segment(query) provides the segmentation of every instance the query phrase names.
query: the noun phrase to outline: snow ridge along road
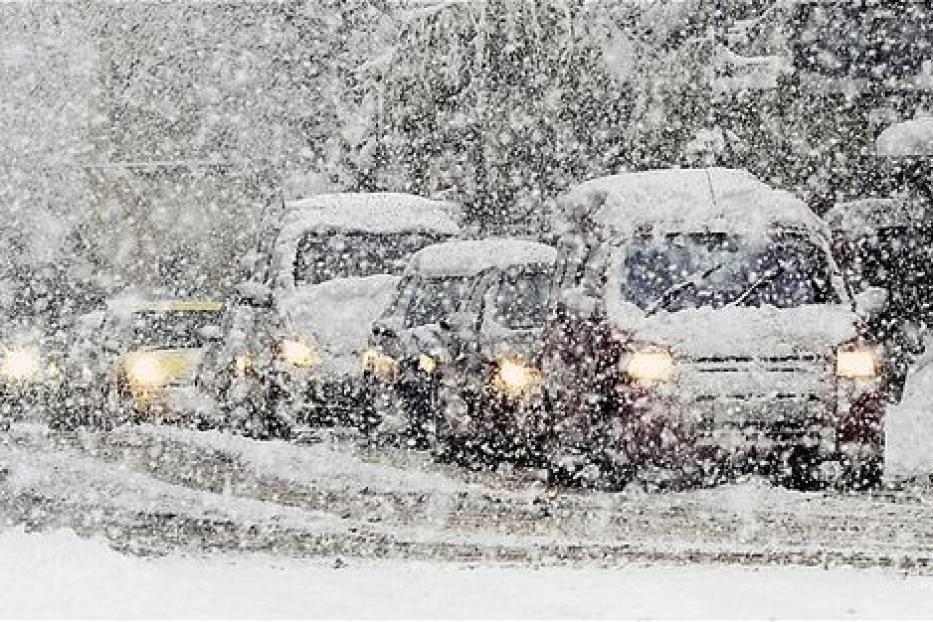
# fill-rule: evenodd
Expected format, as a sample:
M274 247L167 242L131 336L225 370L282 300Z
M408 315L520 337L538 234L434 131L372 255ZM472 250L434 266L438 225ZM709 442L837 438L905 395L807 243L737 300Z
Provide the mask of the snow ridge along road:
M339 431L322 431L318 442L308 445L255 441L214 432L199 432L153 426L128 426L103 434L55 434L34 426L18 426L0 446L0 516L7 526L22 525L33 531L67 527L84 536L103 535L115 549L152 556L174 552L259 551L299 557L408 558L425 560L498 561L537 564L583 563L609 565L643 562L804 565L895 568L925 574L933 574L933 494L921 490L885 495L792 492L754 481L705 490L659 494L548 490L527 473L473 473L431 462L427 454L367 446L357 436Z

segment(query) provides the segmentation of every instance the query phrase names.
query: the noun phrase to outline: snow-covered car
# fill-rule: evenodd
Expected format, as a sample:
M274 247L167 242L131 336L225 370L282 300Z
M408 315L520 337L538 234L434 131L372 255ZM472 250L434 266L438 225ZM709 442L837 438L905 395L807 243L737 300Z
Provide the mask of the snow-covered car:
M271 308L251 305L235 300L227 303L220 323L222 338L211 343L205 350L198 381L199 386L218 405L214 423L219 428L232 430L254 438L287 438L291 436L294 423L289 412L278 409L275 397L276 386L271 382L274 376L263 371L275 368L276 345L281 343L286 334L281 328L281 319Z
M865 338L863 318L878 306L873 289L854 301L830 252L828 227L802 202L788 193L771 188L743 170L713 169L647 171L592 180L570 190L560 201L572 227L562 241L557 269L560 293L545 335L544 371L554 424L550 452L554 474L568 477L613 476L623 482L637 476L669 482L706 481L740 469L764 470L783 481L809 486L827 482L873 483L880 470L886 362L881 347Z
M67 265L54 264L39 266L15 268L0 281L0 384L0 427L6 427L11 420L29 416L41 418L60 404L66 363L77 320L91 302L90 296L68 278Z
M271 251L271 263L266 279L268 296L251 295L258 306L270 305L276 314L279 335L271 366L259 370L273 390L274 409L290 412L289 418L298 424L344 422L360 413L361 370L359 362L373 326L395 294L400 277L412 254L426 246L457 236L461 230L451 214L460 213L459 205L405 194L389 193L347 193L316 196L289 203Z
M424 444L432 437L436 424L439 377L448 383L466 380L467 373L459 370L459 358L472 352L481 319L484 337L495 324L503 341L527 340L528 335L517 336L528 320L519 305L527 300L519 297L516 287L529 285L532 275L545 275L556 253L552 248L532 241L491 237L485 240L453 241L426 247L413 256L399 286L396 298L373 328L373 334L362 360L372 421L381 423L382 430L405 430L415 444ZM488 317L481 315L487 293L494 289L503 296L503 300L491 299ZM475 356L471 356L469 372L473 372ZM541 294L538 289L528 294Z
M833 231L833 252L854 292L863 291L871 287L882 288L887 292L885 307L869 322L870 332L874 338L886 344L892 377L892 390L899 395L905 375L921 346L921 336L931 324L933 317L933 228L929 204L918 197L896 196L887 198L871 198L838 203L823 217Z
M494 261L452 322L449 354L437 368L438 398L434 424L435 452L439 457L473 465L509 460L533 464L539 463L548 428L540 367L542 335L548 310L556 251L553 247L539 243L513 241L494 252Z
M210 342L221 339L223 304L212 300L186 299L130 299L111 302L103 323L101 336L104 352L99 355L97 368L89 370L88 377L93 384L102 386L107 404L105 426L128 420L170 421L211 416L214 406L209 396L199 389L197 381L205 348Z

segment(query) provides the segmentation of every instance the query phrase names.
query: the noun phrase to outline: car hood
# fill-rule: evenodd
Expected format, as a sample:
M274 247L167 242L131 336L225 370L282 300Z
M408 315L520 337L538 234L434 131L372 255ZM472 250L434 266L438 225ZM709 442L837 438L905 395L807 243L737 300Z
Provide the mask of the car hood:
M671 313L663 312L647 317L642 313L614 313L610 317L615 329L630 336L636 342L670 347L675 353L694 358L775 357L822 353L858 337L858 316L849 308L842 305L814 305L790 309L737 307L692 309Z
M276 301L279 311L286 321L287 330L295 332L297 336L314 339L321 350L322 362L325 368L336 366L346 373L358 366L359 356L366 344L374 323L390 303L395 293L399 277L387 275L376 275L367 277L337 279L316 285L293 288L279 294ZM344 364L352 358L349 368Z

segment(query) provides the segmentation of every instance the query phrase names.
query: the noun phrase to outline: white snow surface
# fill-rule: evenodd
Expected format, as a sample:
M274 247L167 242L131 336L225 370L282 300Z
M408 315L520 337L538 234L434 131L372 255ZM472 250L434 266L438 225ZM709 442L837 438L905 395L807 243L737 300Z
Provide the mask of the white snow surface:
M827 214L823 217L833 230L840 230L851 233L870 233L880 228L888 227L903 226L919 222L924 216L923 206L919 203L906 200L902 198L870 198L836 204Z
M287 203L282 236L299 236L306 231L362 231L378 233L392 233L412 231L433 232L455 235L459 232L459 227L452 216L461 209L456 203L432 200L414 195L399 193L337 193L319 195Z
M322 367L318 372L327 375L352 375L360 373L359 355L366 343L374 323L392 300L400 277L388 275L375 275L366 277L336 279L319 284L298 287L281 291L277 303L280 312L286 317L289 328L298 334L294 336L315 340L322 351Z
M933 156L933 117L922 117L893 125L884 130L876 140L876 153L881 156L892 157Z
M532 263L551 264L556 260L556 251L553 247L532 241L506 238L490 238L481 240L450 241L429 246L414 254L407 269L408 272L431 276L473 276L486 269L496 267L501 268Z
M663 311L651 316L645 316L644 312L630 303L623 302L618 295L609 297L609 315L617 329L630 333L638 340L648 344L672 347L675 352L690 356L708 357L749 356L791 356L804 353L815 354L832 352L834 348L856 338L857 333L855 312L843 305L810 305L788 309L780 309L773 307L736 307L687 309L672 313Z
M831 569L630 565L621 568L567 567L533 568L501 564L464 564L439 562L281 559L263 555L171 556L155 559L122 556L98 540L80 539L71 532L29 533L14 528L0 533L0 612L11 617L125 618L130 617L219 617L242 618L304 617L372 617L541 618L582 617L793 618L797 617L850 618L923 618L933 609L933 583L929 577L900 576L892 572Z
M772 188L744 170L717 168L700 169L667 169L623 174L590 180L573 188L558 200L565 211L585 211L594 209L596 198L603 194L606 200L594 213L571 216L574 220L591 219L593 224L611 234L628 234L648 228L657 233L693 231L712 231L741 234L757 234L779 226L812 229L828 236L826 225L803 201L788 192Z
M907 379L901 401L888 409L885 419L885 477L892 480L917 478L925 479L933 475L933 355L927 353L914 367Z

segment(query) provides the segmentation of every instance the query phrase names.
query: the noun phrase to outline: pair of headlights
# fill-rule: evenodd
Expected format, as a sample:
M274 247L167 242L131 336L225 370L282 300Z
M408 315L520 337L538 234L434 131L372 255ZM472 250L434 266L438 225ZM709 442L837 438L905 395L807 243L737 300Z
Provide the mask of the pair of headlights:
M320 354L316 346L311 342L298 339L283 339L276 344L275 351L276 359L298 369L310 369L317 366L321 361ZM233 363L233 371L237 376L244 377L256 372L256 362L253 353L244 352L235 357Z
M371 373L381 380L388 382L394 381L398 372L399 362L393 357L376 348L368 348L363 353L361 359L361 364L364 371ZM437 366L437 362L435 358L426 354L420 354L418 360L418 370L429 375L433 374Z
M668 382L673 378L675 367L675 360L669 351L661 349L646 349L627 353L623 358L623 367L628 377L640 383L650 384ZM838 349L836 354L835 373L837 377L856 380L870 380L876 378L883 367L883 356L880 348L865 346L845 346Z

